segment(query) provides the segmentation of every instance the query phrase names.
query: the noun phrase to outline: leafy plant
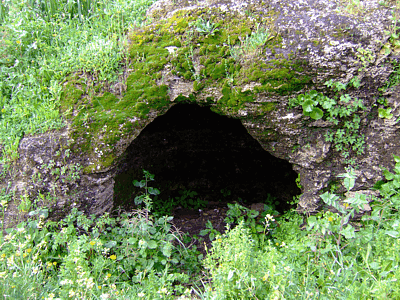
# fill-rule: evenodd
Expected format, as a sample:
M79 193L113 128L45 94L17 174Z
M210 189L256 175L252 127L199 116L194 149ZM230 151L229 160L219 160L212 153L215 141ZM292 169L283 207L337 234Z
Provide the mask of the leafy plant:
M253 52L257 49L265 44L269 40L273 39L275 37L270 35L270 31L266 28L260 27L258 24L256 31L254 31L249 35L248 35L243 39L241 40L241 44L237 46L233 45L230 45L230 52L232 57L236 60L241 60L242 56Z
M145 205L146 215L146 219L148 219L148 214L152 209L153 203L151 198L150 195L155 195L155 196L160 194L160 192L158 189L148 186L149 181L154 181L154 175L149 172L145 170L143 170L144 175L145 177L144 179L140 181L134 180L133 182L134 186L141 188L144 188L145 192L144 194L137 196L136 196L134 200L136 205L139 205L143 203Z
M197 22L194 22L195 28L196 26L196 31L202 34L209 35L213 35L219 31L218 29L219 25L220 24L215 24L211 22L209 21L211 20L204 20L204 19L200 17L200 18L195 21Z
M204 236L208 234L209 236L210 241L215 240L213 239L217 237L221 234L218 230L214 229L212 223L208 220L206 224L206 229L201 230L200 233L201 236Z
M333 89L337 94L335 97L331 98L313 90L306 94L301 94L296 98L289 99L289 107L302 106L304 115L308 116L315 120L323 119L324 115L326 120L334 125L337 129L328 131L325 135L325 140L334 144L336 151L340 152L349 164L355 163L350 158L350 153L354 152L358 155L363 155L365 146L364 135L360 135L360 128L361 120L357 113L359 111L365 109L362 100L357 98L352 99L349 94L344 94L340 91L347 89L350 84L357 89L361 84L356 76L347 84L345 84L331 80L325 83L326 86Z
M393 116L392 112L391 114L392 108L378 108L378 114L380 118L382 118L391 119Z

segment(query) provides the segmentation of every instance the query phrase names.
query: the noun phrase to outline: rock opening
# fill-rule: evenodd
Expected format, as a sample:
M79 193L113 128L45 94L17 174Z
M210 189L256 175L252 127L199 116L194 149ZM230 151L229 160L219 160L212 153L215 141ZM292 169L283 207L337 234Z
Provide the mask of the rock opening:
M205 204L219 202L232 202L236 201L247 204L264 202L273 200L277 205L277 210L282 211L288 208L287 202L301 192L296 185L295 181L297 174L292 169L291 164L284 160L279 159L266 152L260 145L247 131L240 121L216 114L207 107L201 107L196 104L177 104L169 109L164 115L158 117L146 127L127 149L115 175L114 198L114 208L119 206L129 210L134 206L134 199L138 191L131 182L143 179L143 169L155 175L155 180L150 183L161 191L158 197L158 202L162 201L166 208L175 199L181 199Z

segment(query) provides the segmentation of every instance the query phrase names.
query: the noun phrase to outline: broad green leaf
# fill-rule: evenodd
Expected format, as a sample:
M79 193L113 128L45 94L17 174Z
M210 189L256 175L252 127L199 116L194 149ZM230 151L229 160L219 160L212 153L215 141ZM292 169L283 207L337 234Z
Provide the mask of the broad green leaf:
M171 253L172 248L171 244L167 243L169 244L167 244L162 248L162 252L164 256L169 257L170 257L172 252Z
M148 190L149 193L153 195L159 195L160 193L160 192L157 188L149 187Z
M131 237L128 239L128 244L131 244L132 245L137 243L137 238Z
M398 231L385 231L385 234L390 236L394 238L397 238L398 236Z
M383 170L383 175L385 176L386 180L393 180L394 176L394 174L393 174L386 169Z
M393 114L391 114L392 108L388 108L386 109L382 108L378 108L378 114L380 118L392 119L391 118L393 117Z
M205 230L201 230L199 234L202 236L203 236L207 235L208 231L207 229L203 229Z
M323 111L320 109L316 107L314 107L310 113L310 117L313 119L318 120L322 118L323 116Z
M134 186L139 187L141 188L145 186L146 182L145 184L145 180L144 182L143 180L139 182L140 181L134 180L133 182Z
M210 241L214 240L215 236L216 235L212 232L210 232L209 237Z
M148 246L149 249L153 249L157 248L157 242L155 240L151 240L147 242Z
M345 236L346 239L350 239L355 237L355 232L354 228L350 225L347 225L345 229L341 230L340 233L341 234L344 236Z
M308 113L312 112L314 105L314 101L310 100L305 101L302 105L302 107L304 112L308 112Z
M111 248L117 245L117 242L115 241L109 241L103 245L105 246L103 247L110 248Z

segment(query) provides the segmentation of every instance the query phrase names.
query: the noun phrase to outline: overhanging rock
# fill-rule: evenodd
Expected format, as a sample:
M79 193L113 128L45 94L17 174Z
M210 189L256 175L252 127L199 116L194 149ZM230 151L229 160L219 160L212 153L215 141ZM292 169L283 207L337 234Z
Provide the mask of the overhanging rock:
M254 139L270 154L290 162L301 176L302 195L299 205L300 211L313 211L319 207L319 195L350 163L357 166L358 179L355 189L367 189L381 178L381 167L392 168L392 154L399 154L399 87L395 86L382 92L394 70L393 62L397 61L397 49L384 33L390 26L391 9L379 5L377 1L366 1L356 7L341 6L334 1L280 1L268 0L263 2L229 1L199 1L195 4L185 1L158 1L149 12L148 17L152 24L129 32L129 61L119 82L115 84L95 82L88 74L80 73L72 74L64 84L61 109L68 112L68 127L61 131L22 139L20 150L20 159L8 177L16 194L16 204L21 194L31 198L49 191L56 199L65 199L58 207L65 207L66 203L74 203L88 212L99 214L112 209L114 180L117 166L126 150L145 127L177 103L196 103L222 115L239 120ZM378 108L384 109L391 108L390 115L379 117ZM63 167L69 170L69 176L56 174ZM44 147L38 147L46 140L55 140ZM39 175L41 184L34 181ZM376 101L383 96L387 101ZM335 109L342 111L335 116ZM16 214L10 210L10 217Z

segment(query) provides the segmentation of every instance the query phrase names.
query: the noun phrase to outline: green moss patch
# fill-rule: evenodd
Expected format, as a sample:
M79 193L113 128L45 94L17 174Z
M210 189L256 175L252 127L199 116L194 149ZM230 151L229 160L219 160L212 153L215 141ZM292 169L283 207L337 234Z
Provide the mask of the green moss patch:
M126 81L126 93L121 97L111 94L99 85L94 88L79 82L78 77L69 79L64 88L62 100L64 112L71 106L73 113L69 114L73 124L73 137L79 146L79 150L92 153L99 163L89 168L102 168L113 163L115 156L115 145L124 135L131 134L134 128L141 129L150 111L161 113L167 110L171 105L167 83L164 76L175 76L193 83L193 95L179 98L175 101L193 101L208 89L217 89L223 95L217 99L209 97L207 101L214 111L224 114L229 111L234 114L256 99L258 93L285 95L302 89L311 82L310 77L303 75L304 63L287 58L274 56L266 57L264 53L275 53L275 49L282 46L280 36L271 29L277 14L272 11L266 16L250 17L223 12L217 9L201 9L192 11L179 11L167 20L135 30L129 34L130 44L129 51L131 72ZM263 104L261 110L267 112L275 109L275 103Z

